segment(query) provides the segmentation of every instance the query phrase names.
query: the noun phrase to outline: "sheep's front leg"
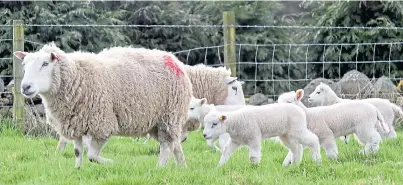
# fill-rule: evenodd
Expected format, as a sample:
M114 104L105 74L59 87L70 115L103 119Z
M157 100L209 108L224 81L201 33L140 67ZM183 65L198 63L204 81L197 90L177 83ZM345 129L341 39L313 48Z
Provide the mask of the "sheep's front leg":
M160 143L160 151L158 163L157 165L160 166L165 166L170 158L172 154L174 147L174 146L173 142L163 141L161 142Z
M235 143L231 140L228 145L227 144L224 148L224 151L223 151L219 162L217 167L219 167L226 163L229 159L230 157L236 149L238 149L240 145L236 143Z
M230 137L228 133L227 133L220 135L219 138L220 152L222 153L225 147L228 143L230 141Z
M83 152L82 137L80 137L73 140L74 147L75 159L75 168L80 168L82 165Z
M100 139L90 138L92 139L88 139L88 140L86 143L88 150L87 156L90 162L96 162L102 164L109 163L113 163L113 160L101 157L100 154L101 151L103 147L107 140L108 139Z
M261 157L261 142L259 141L255 141L249 144L249 156L251 163L255 165L259 164Z
M220 151L220 147L219 149L215 144L215 142L216 142L218 138L213 138L211 139L207 139L206 142L208 146L212 148L212 149L216 151Z
M56 149L56 151L64 150L67 144L67 140L61 136L60 135L59 139Z

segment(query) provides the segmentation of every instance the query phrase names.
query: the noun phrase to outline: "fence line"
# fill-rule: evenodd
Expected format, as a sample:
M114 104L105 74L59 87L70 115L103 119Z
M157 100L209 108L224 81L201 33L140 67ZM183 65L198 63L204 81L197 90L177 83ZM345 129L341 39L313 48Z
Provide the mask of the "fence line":
M135 27L144 28L183 28L222 28L226 27L245 28L267 28L290 29L353 29L376 30L385 30L385 29L389 30L393 29L398 30L403 30L403 27L383 26L376 27L356 26L312 26L290 25L289 26L283 25L244 25L230 24L226 25L208 24L200 24L178 25L161 25L157 24L151 25L135 25L137 24L129 25L122 25L100 24L95 24L91 25L85 24L66 24L62 25L44 24L23 24L24 27L114 27L123 28L127 27L131 28ZM0 25L0 27L12 27L12 25Z

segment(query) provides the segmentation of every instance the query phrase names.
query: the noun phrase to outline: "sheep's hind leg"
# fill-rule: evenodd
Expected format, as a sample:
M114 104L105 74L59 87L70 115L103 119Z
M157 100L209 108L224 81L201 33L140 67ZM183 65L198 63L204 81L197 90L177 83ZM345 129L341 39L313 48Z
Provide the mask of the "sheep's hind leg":
M360 150L359 154L365 154L374 153L378 152L379 148L379 144L381 140L381 136L379 132L374 128L361 128L357 130L356 134L355 134L357 138L365 144L364 149Z
M101 151L103 147L107 140L108 139L98 139L92 138L91 140L87 142L87 146L88 150L87 156L90 162L96 162L101 164L112 163L113 163L113 160L101 157L100 154Z
M225 146L223 151L219 162L217 166L218 167L219 167L226 163L229 159L233 153L234 151L238 149L240 145L236 143L231 140L230 140L228 144Z
M83 165L82 164L83 151L82 138L80 137L73 140L74 147L75 159L75 168L79 168Z
M282 165L284 166L288 166L294 164L298 164L301 162L303 155L303 149L302 145L298 144L295 140L290 139L286 136L279 136L280 141L285 145L288 149L289 150L287 155L284 159Z
M172 142L165 141L161 141L160 144L160 151L158 163L157 165L160 166L165 166L170 158L172 154L174 147L174 143Z
M324 138L322 143L321 144L325 150L326 152L327 157L332 160L336 160L338 157L338 148L336 144L336 142L333 136L331 135L329 135L325 138Z
M177 142L174 142L174 148L173 152L175 160L178 164L184 167L188 166L186 164L186 162L185 157L183 151L183 149L180 142L179 141L175 141Z

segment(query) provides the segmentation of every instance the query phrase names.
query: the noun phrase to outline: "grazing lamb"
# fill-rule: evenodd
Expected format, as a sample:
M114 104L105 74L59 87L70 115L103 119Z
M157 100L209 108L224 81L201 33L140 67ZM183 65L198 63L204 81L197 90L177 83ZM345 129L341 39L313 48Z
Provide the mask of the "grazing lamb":
M378 132L380 133L383 138L396 138L397 136L393 124L395 117L395 113L396 113L403 117L403 111L398 106L386 99L376 98L370 98L366 99L362 99L362 100L374 105L381 113L389 129L389 132L384 132L378 125L377 128ZM317 104L324 106L331 105L342 102L347 101L352 101L349 99L345 99L339 98L336 94L328 85L324 83L320 83L315 89L308 97L308 101ZM349 137L342 137L347 141L348 141Z
M375 126L380 121L382 126L385 130L389 130L381 114L377 108L371 104L363 101L353 100L328 106L324 106L307 108L301 101L305 92L301 89L299 89L295 92L293 91L284 93L278 97L278 102L283 104L287 103L296 104L305 110L308 122L308 128L319 137L321 145L326 151L328 158L333 159L337 158L338 152L334 138L353 133L355 133L357 137L365 147L359 152L362 154L366 154L378 151L381 138L380 134L376 131Z
M243 81L239 81L238 82L237 77L227 77L224 79L224 83L228 86L228 95L226 99L224 104L227 105L246 105L245 99L242 86L244 83Z
M280 104L276 103L268 105L248 107L229 112L219 112L213 108L204 118L204 122L205 126L203 132L204 139L209 139L219 136L224 133L230 134L230 141L225 147L220 160L217 166L222 166L230 157L234 151L243 145L247 145L249 149L250 159L251 163L258 164L261 158L261 149L262 139L276 136L280 136L282 143L292 152L292 156L290 160L286 157L283 162L283 166L287 166L293 164L298 164L302 161L303 151L302 144L310 147L313 160L320 164L321 158L319 141L317 136L307 129L306 115L301 108L293 104Z
M226 111L224 112L232 111L247 107L249 107L252 105L219 105L207 104L207 100L206 98L198 99L193 97L189 108L188 115L188 119L191 120L198 120L203 126L204 124L204 118L207 114L209 112L214 108L219 111ZM225 145L228 141L229 139L229 135L228 133L224 133L217 137L214 137L210 139L206 139L207 145L216 150L217 151L222 151ZM219 141L220 148L219 148L214 144L218 139Z
M132 54L133 48L125 48L121 47L109 48L115 57L102 56L92 53L80 52L66 53L57 47L54 43L44 45L39 51L31 53L20 51L13 53L17 58L22 59L25 71L21 87L22 94L27 98L31 98L39 94L45 106L47 121L56 130L58 134L67 139L73 140L75 156L75 168L82 167L83 147L83 135L92 138L88 147L88 157L91 162L105 163L112 162L112 160L101 157L100 153L103 146L112 135L128 136L143 136L148 133L158 140L161 144L158 166L165 166L173 153L177 163L186 166L186 162L180 142L180 137L183 125L187 119L187 114L192 94L192 85L184 69L183 64L172 54L164 51L154 50L153 55L139 59L134 59Z

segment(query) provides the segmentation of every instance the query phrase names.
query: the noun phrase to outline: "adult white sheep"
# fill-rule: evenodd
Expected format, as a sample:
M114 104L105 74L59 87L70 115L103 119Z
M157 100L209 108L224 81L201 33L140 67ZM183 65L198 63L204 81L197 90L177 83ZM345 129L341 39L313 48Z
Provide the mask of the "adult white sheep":
M57 47L53 42L46 45L38 51L31 53L20 51L13 53L16 57L22 59L25 71L21 87L22 94L28 98L32 98L38 94L42 98L46 111L47 120L62 137L73 141L75 156L75 168L82 167L82 137L86 135L91 138L91 143L88 147L88 158L93 162L105 163L113 161L101 157L100 152L106 141L113 135L129 136L144 135L148 132L161 143L158 166L165 166L173 153L177 163L187 166L180 143L180 137L183 125L187 119L187 113L192 93L192 87L189 79L180 61L171 53L155 50L154 55L138 60L132 58L132 48L115 48L120 57L119 59L99 55L91 53L80 52L66 53Z
M392 103L387 99L375 98L370 98L366 99L361 99L361 101L365 101L374 105L381 113L389 129L389 132L384 132L383 129L377 126L378 133L379 132L383 138L396 138L397 136L393 124L395 117L395 113L399 114L400 117L403 117L403 111L396 105ZM349 99L345 99L339 98L335 92L326 84L321 82L315 89L308 97L308 101L312 103L317 104L324 106L331 105L342 102L347 101L352 101ZM342 139L348 140L349 138L342 137Z
M229 159L233 152L243 145L247 145L249 149L249 154L251 163L258 164L261 158L261 149L262 139L276 136L280 136L280 140L292 153L290 161L287 156L283 162L283 166L287 166L293 164L298 164L302 161L303 150L301 144L310 147L313 160L318 163L321 161L320 148L318 137L307 129L306 115L301 108L293 104L281 104L276 103L262 106L252 106L243 108L229 112L220 112L213 109L205 116L204 121L205 126L203 131L203 135L206 140L215 137L227 132L230 136L230 141L224 148L218 166L223 165Z
M304 109L306 113L308 121L308 127L313 133L317 134L322 146L326 150L327 156L331 159L337 158L338 152L334 138L353 133L355 133L361 142L361 144L366 146L359 152L362 154L367 154L373 152L377 152L379 149L379 144L382 138L375 128L375 125L381 122L382 126L385 130L389 130L381 114L377 108L371 104L367 102L356 100L340 103L328 106L324 106L307 108L301 101L305 92L301 89L298 90L284 93L278 97L278 102L284 104L295 104Z
M227 105L246 105L244 94L242 86L245 83L242 81L237 80L237 77L227 77L224 79L224 83L227 85L228 89L228 95L226 99L224 104Z
M210 111L214 109L216 110L225 112L237 110L252 105L220 105L208 104L206 98L198 99L193 97L190 106L189 105L188 118L190 120L198 120L203 126L204 124L204 118ZM208 146L217 151L222 151L226 143L227 143L229 139L229 135L228 133L224 133L220 135L221 136L211 138L206 140ZM219 140L219 148L215 145L215 141Z

